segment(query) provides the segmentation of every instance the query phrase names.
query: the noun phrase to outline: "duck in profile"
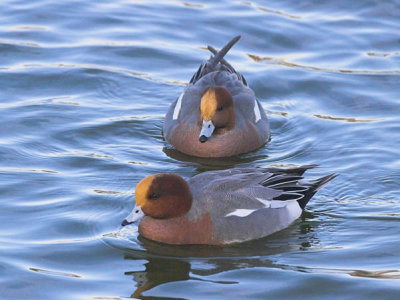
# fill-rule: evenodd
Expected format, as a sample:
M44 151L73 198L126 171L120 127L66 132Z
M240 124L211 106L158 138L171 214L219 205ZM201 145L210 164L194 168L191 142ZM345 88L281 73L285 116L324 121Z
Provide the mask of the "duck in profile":
M299 217L310 199L316 192L336 176L332 174L315 180L305 180L302 176L305 171L316 166L311 165L288 169L263 168L238 168L226 170L205 172L191 178L188 182L178 175L171 173L154 175L145 178L137 184L135 193L136 205L131 213L122 223L123 227L140 219L139 232L142 236L155 241L170 244L197 244L220 245L242 242L261 238L288 227L291 223Z
M178 99L171 104L166 116L163 128L163 133L165 140L181 152L198 157L223 157L237 155L255 150L263 145L269 140L270 132L268 119L261 105L248 85L243 75L236 71L223 57L240 38L238 35L219 51L208 45L208 49L215 55L201 64L198 70L191 79L188 85Z

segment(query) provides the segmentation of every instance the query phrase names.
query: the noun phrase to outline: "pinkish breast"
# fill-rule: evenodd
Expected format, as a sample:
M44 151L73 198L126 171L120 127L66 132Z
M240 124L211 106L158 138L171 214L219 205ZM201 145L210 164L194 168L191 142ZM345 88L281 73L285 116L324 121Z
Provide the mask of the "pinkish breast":
M219 135L213 135L206 143L199 143L199 137L200 129L195 127L187 127L183 122L176 128L169 141L177 150L190 155L202 157L223 157L236 155L252 151L262 146L267 141L262 141L258 135L256 130L250 122L246 122L247 128L244 130L238 130L234 129L226 133Z
M149 239L160 242L170 244L221 244L217 241L213 241L212 236L212 221L209 213L206 213L199 219L195 221L190 221L186 216L169 219L155 219L146 215L139 224L139 233Z

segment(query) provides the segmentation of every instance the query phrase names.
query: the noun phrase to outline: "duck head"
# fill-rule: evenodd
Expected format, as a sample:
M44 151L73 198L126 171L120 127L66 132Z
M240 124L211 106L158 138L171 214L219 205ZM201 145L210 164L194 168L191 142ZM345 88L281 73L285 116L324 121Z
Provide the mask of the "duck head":
M121 224L123 226L130 224L138 220L145 215L159 219L165 219L177 217L184 215L191 208L192 198L188 183L183 178L176 174L170 173L149 176L143 179L137 184L135 192L136 204L131 213L125 218Z
M204 143L211 137L213 133L218 134L223 133L232 129L235 123L235 114L232 96L228 90L220 86L212 86L205 90L202 95L200 105L200 112L201 130L199 136L199 142Z

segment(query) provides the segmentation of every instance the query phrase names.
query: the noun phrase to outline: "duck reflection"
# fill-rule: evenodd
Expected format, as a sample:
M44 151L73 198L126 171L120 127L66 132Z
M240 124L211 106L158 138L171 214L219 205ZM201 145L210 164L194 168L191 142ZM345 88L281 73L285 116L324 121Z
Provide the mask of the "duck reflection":
M137 238L146 251L143 255L143 249L125 252L124 259L129 260L146 260L143 271L137 271L125 272L125 275L133 276L133 279L136 283L136 288L131 297L143 299L149 299L154 297L143 296L144 292L166 283L191 280L205 281L222 284L237 284L233 281L219 281L205 280L202 276L214 275L222 272L240 269L261 267L286 269L288 266L278 264L271 259L272 255L306 250L318 244L318 239L314 234L313 223L308 221L314 217L308 212L303 221L299 222L280 232L259 240L235 245L224 246L191 245L179 246L162 244L148 240L140 236ZM162 298L166 299L178 299L176 298Z
M196 157L184 154L173 148L169 147L164 147L163 152L169 157L195 167L198 172L208 171L213 170L222 170L228 168L232 168L236 166L241 165L249 164L255 161L261 161L267 159L268 155L263 154L261 150L248 154L237 156L226 157L220 158L206 158Z
M191 267L190 263L185 261L175 259L159 258L152 258L144 265L146 270L142 271L125 272L125 275L133 275L133 279L136 283L136 289L130 297L137 298L143 298L142 293L153 288L157 286L168 282L183 281L187 280L190 278L189 274ZM129 254L125 255L125 259L138 259Z

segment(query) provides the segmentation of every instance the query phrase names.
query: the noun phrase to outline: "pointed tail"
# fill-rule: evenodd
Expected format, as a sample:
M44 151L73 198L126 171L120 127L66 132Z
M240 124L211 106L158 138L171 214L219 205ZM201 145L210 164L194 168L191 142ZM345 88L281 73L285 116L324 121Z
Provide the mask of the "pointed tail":
M242 36L238 35L229 42L219 51L212 57L209 59L208 63L210 68L213 69L224 57L233 46L241 37Z
M193 84L201 78L210 72L214 71L219 62L226 62L223 58L232 47L240 38L240 36L236 36L219 51L214 51L216 52L211 51L214 55L208 60L203 62L200 66L197 71L192 77L189 83ZM231 72L236 73L236 71L231 67ZM242 79L243 76L239 75L238 78ZM243 77L243 82L244 82L246 86L247 84Z
M334 179L338 175L336 174L331 174L326 176L309 182L310 184L309 189L304 193L304 197L301 199L297 200L301 208L304 209L308 202L315 193L322 188L329 182Z

